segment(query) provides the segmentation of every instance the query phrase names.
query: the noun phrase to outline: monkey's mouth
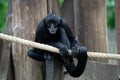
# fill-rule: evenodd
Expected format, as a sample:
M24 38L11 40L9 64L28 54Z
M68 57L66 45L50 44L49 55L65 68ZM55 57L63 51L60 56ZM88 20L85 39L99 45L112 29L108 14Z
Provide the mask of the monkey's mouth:
M55 34L56 32L57 31L53 30L49 32L52 34Z
M48 31L49 29L50 34L56 34L58 28L53 29L49 28Z

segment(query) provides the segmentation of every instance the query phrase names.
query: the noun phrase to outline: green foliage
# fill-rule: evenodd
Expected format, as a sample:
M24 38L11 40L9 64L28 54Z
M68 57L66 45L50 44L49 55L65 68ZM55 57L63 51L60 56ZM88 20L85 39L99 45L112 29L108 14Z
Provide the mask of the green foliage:
M64 0L59 0L60 7L62 7L62 6L64 2Z
M5 27L6 15L7 12L8 2L7 0L0 0L0 32L3 32Z
M115 17L114 4L114 0L107 0L107 24L108 28L113 29L115 28Z

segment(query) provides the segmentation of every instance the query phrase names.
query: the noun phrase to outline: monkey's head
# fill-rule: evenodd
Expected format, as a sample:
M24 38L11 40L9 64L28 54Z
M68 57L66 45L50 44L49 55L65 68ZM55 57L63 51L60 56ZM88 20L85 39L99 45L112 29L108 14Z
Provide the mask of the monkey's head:
M62 22L62 20L59 16L54 13L50 13L45 19L46 28L47 28L50 34L56 34L56 33L60 26Z

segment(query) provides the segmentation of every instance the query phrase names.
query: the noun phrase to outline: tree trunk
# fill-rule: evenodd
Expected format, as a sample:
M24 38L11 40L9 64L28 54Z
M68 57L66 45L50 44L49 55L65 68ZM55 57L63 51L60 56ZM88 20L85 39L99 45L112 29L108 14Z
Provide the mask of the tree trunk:
M60 16L61 16L61 13L59 4L58 0L52 0L53 2L53 12L54 12Z
M115 0L115 13L116 25L116 34L117 38L116 36L117 40L117 50L119 55L120 53L120 41L119 43L120 39L120 22L119 24L120 18L120 5L118 4L120 1L119 0Z
M61 12L62 16L68 24L71 29L73 33L75 33L74 22L74 13L73 0L65 0L61 9Z
M11 60L11 49L12 45L11 47L11 42L6 41L2 40L0 40L0 80L13 80L13 74L11 73L13 73L12 69ZM12 2L11 1L13 0L8 0L8 10L6 20L6 28L5 33L9 35L12 35Z
M119 6L120 0L115 0L115 18L116 24L115 22L116 26L116 35L117 45L117 49L119 55L120 53L120 21L119 23L120 19L120 4ZM119 63L120 65L120 60Z
M83 45L87 47L88 51L104 52L107 52L107 43L106 28L106 7L105 2L107 1L103 0L79 0L79 10L80 22L79 22L80 24L78 28L78 33L79 31L78 35L79 39L82 44Z
M1 60L2 52L3 44L3 40L0 39L0 62Z
M63 13L62 12L63 16L63 19L65 16L65 18L68 22L68 23L72 24L69 26L73 25L72 28L75 31L73 31L76 36L80 42L82 46L83 46L87 47L88 51L105 52L107 52L107 45L106 28L106 9L105 0L76 0L72 1L74 2L73 4L71 0L71 2L67 0L65 0L65 3L64 3L62 11ZM73 78L71 78L71 77L67 75L65 79L66 80L71 80L69 79L73 80ZM71 6L70 7L70 2L73 5ZM83 78L80 80L85 79L87 78ZM86 76L84 73L83 76ZM65 4L66 2L69 4ZM73 18L70 17L72 16ZM73 7L74 5L74 9ZM88 72L87 70L86 72Z
M46 0L13 0L12 2L13 6L11 7L13 7L12 12L13 10L12 15L13 16L12 20L13 36L14 36L29 40L33 40L34 41L35 34L36 28L38 24L47 14L47 5ZM31 48L20 44L16 44L14 43L13 42L12 47L13 62L14 68L15 80L44 80L45 78L45 73L44 69L45 65L41 62L36 61L28 57L27 54L28 49L30 49Z
M62 15L71 27L71 28L78 39L82 45L87 47L88 51L105 52L107 52L107 44L106 29L107 25L106 24L106 9L105 0L74 0L73 2L68 0L65 0L65 1L62 8ZM72 7L75 7L77 3L78 7L74 8ZM77 8L79 9L76 9ZM75 17L77 18L74 18Z

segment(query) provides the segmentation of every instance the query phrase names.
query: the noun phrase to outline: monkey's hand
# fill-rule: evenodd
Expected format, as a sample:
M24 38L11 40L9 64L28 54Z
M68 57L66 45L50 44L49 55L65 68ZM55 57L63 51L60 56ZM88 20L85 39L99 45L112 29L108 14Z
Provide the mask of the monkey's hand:
M80 46L75 46L73 47L72 48L72 57L76 58L76 57L80 51Z
M65 65L67 65L71 64L72 60L72 57L68 55L68 49L65 45L64 47L61 47L60 50L61 54L60 54L63 61Z
M77 58L79 60L83 59L87 59L87 51L86 47L74 46L76 47L72 47L72 57Z

